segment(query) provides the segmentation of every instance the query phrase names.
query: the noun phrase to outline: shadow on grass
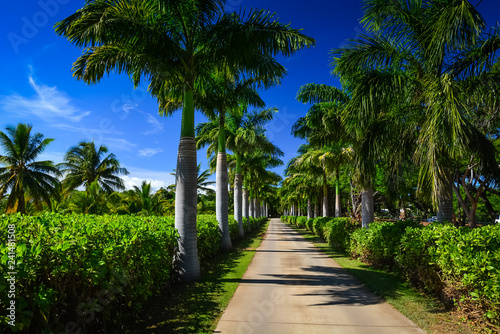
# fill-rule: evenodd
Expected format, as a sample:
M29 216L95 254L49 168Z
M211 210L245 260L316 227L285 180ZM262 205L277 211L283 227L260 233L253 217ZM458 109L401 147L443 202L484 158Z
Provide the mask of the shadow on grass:
M122 317L124 320L119 331L123 333L148 333L152 334L165 333L211 333L214 329L214 322L220 316L227 305L238 284L238 280L228 283L227 278L239 278L246 270L246 266L238 266L247 253L254 253L255 249L250 248L258 235L263 238L267 224L263 225L242 240L233 244L234 250L228 253L224 253L212 259L201 262L202 279L198 282L187 284L175 284L159 296L150 298L139 313L129 314Z

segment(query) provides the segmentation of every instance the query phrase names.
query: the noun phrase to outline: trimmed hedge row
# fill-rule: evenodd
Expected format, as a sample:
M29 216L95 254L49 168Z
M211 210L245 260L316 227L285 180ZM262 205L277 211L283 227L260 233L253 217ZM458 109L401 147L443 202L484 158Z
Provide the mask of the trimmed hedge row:
M500 326L500 225L487 226L471 230L467 227L457 228L450 224L444 225L437 223L426 226L414 221L384 222L371 223L369 229L362 229L348 218L316 218L303 221L302 217L281 216L281 220L290 224L304 227L326 240L332 248L349 253L353 257L380 267L384 267L397 272L414 286L431 293L448 303L459 307L467 313L471 319L485 321L488 326Z
M0 215L0 239L7 241L0 246L0 308L5 309L15 300L15 328L7 324L13 320L4 313L0 317L0 325L28 332L60 333L66 331L68 325L83 332L101 328L122 308L139 308L148 298L170 284L172 272L172 259L177 246L178 234L174 227L174 217L104 216L82 215L66 215L46 213L40 216ZM212 257L220 252L220 232L214 215L199 215L197 222L199 256L201 260ZM236 221L230 221L231 237L238 236L238 227ZM15 242L7 243L9 235L15 235ZM251 221L255 227L263 221Z

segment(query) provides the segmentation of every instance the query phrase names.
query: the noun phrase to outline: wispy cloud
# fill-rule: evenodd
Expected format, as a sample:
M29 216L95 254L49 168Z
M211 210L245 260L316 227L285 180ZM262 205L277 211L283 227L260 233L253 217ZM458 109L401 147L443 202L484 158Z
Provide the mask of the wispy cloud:
M158 149L152 148L145 148L147 149L139 150L137 155L147 157L149 158L163 151L163 149L156 148Z
M41 84L37 84L34 78L30 75L28 78L30 85L36 94L30 97L22 96L16 93L8 96L4 96L0 97L0 107L6 111L18 114L29 115L34 115L41 118L61 118L77 122L91 113L89 111L85 112L80 110L72 104L70 99L66 94L55 87L51 87Z
M129 151L136 147L137 145L130 142L124 139L114 138L110 138L106 137L102 139L102 143L110 148L115 148Z
M148 135L160 132L164 130L164 125L153 116L151 114L145 113L144 114L146 118L146 122L149 124L150 128L148 131L144 132L144 135Z

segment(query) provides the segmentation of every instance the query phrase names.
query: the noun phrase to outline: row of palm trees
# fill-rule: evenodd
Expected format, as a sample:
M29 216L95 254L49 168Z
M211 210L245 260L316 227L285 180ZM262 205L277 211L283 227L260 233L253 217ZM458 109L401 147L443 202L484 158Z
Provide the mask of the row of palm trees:
M426 0L390 1L368 0L364 2L364 33L341 48L332 50L332 73L340 79L343 89L313 84L303 86L298 93L298 101L313 104L307 115L294 125L293 134L309 141L289 165L287 182L291 183L302 175L322 175L325 186L326 176L338 175L339 166L351 164L352 176L362 193L362 223L365 228L373 221L373 181L378 166L385 166L394 177L406 170L417 170L418 182L415 186L420 197L437 207L439 221L453 221L453 191L462 209L467 213L469 225L475 228L477 204L480 197L500 181L496 145L498 126L498 87L499 79L497 50L500 46L500 39L497 28L485 33L486 23L474 5L466 0ZM291 191L289 203L296 201Z
M106 0L93 0L88 2L74 14L56 24L56 32L84 50L74 64L73 71L75 77L89 84L99 82L103 76L112 72L128 74L136 87L144 80L149 81L148 92L158 100L160 115L168 115L182 107L181 136L179 146L176 173L176 192L175 225L180 235L178 251L176 258L181 278L188 281L197 279L201 274L197 253L196 228L196 171L195 108L212 117L218 116L220 129L224 129L226 112L235 108L241 103L253 105L259 102L254 93L254 88L268 88L279 83L287 70L275 60L278 55L288 57L305 47L314 46L314 40L288 25L280 23L275 15L261 10L253 9L239 14L225 11L225 0L185 0L173 1L151 0L119 0L110 2ZM221 184L219 201L224 201L225 165L227 158L224 153L225 133L220 130L217 161L220 167L216 178ZM222 210L217 215L223 231L227 231L225 214Z
M141 185L125 191L124 183L120 176L128 174L127 170L121 167L115 155L108 152L107 146L102 145L97 148L93 142L82 142L77 146L70 148L64 157L64 162L56 165L51 161L38 161L38 157L53 139L49 138L45 139L41 133L33 133L30 125L21 123L14 127L8 127L5 132L0 132L0 145L6 153L0 156L0 162L3 166L0 170L0 212L28 214L43 210L62 213L109 214L174 215L175 185L153 191L150 183L143 181ZM212 199L214 191L211 186L217 182L208 180L211 174L209 170L202 171L199 163L197 171L198 206L202 213L210 208L208 202ZM260 168L262 162L256 159L244 165L246 169ZM256 217L253 211L250 215L247 209L246 218ZM259 137L264 136L261 128L255 128L259 133ZM249 178L253 174L247 173ZM251 163L258 164L252 167Z

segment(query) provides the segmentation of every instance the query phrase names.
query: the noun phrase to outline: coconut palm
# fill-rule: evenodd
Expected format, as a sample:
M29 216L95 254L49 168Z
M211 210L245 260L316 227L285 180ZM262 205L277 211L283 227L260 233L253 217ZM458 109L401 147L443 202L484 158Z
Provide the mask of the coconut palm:
M57 187L60 181L55 177L60 175L58 168L50 161L36 161L37 158L53 140L52 138L46 138L40 133L31 134L32 126L20 122L15 128L11 126L6 128L6 132L0 132L0 145L5 153L5 155L0 155L0 165L5 166L0 168L0 200L10 191L6 203L6 209L7 213L12 213L16 212L26 214L27 197L31 201L36 210L41 210L43 202L50 208L52 207L51 198L57 196Z
M302 48L314 45L314 40L287 25L279 23L274 16L264 11L250 10L246 16L224 12L225 0L180 0L176 2L152 0L119 0L111 2L104 0L88 1L83 8L56 25L56 33L65 36L79 47L88 47L74 65L74 73L76 77L90 83L98 82L105 74L114 71L127 73L137 87L143 78L150 82L149 91L159 102L161 114L169 114L181 107L183 110L177 168L176 208L175 223L180 235L177 262L181 279L187 281L197 279L200 274L196 238L196 151L194 117L195 101L199 101L205 95L204 91L214 74L229 69L232 74L237 70L253 75L266 70L259 61L263 55L271 58L277 55L290 56Z
M364 21L367 33L340 49L332 50L334 72L352 87L352 98L345 110L344 116L359 135L365 133L368 128L382 124L379 120L401 126L392 135L399 138L400 142L413 141L415 161L420 165L419 189L421 195L430 194L438 209L438 217L440 221L452 219L452 173L454 161L466 152L480 156L482 163L493 168L495 164L491 158L492 146L471 122L478 104L488 104L489 100L498 98L490 93L481 95L481 102L477 100L474 107L467 101L479 97L478 91L484 91L487 84L493 82L483 74L490 71L495 60L494 54L498 48L498 37L482 38L485 22L473 4L466 0L423 1L419 0L401 1L366 0ZM387 147L383 142L388 136L370 137L372 149ZM476 75L486 80L475 80ZM370 154L375 155L373 149Z
M65 174L63 185L66 189L73 190L83 185L87 190L93 182L97 182L100 188L106 192L110 193L116 190L125 190L123 180L117 175L129 175L128 171L124 168L120 167L120 164L115 155L109 152L107 147L101 144L97 150L94 141L90 142L80 142L78 146L73 147L69 149L64 158L64 162L59 164L61 171Z

